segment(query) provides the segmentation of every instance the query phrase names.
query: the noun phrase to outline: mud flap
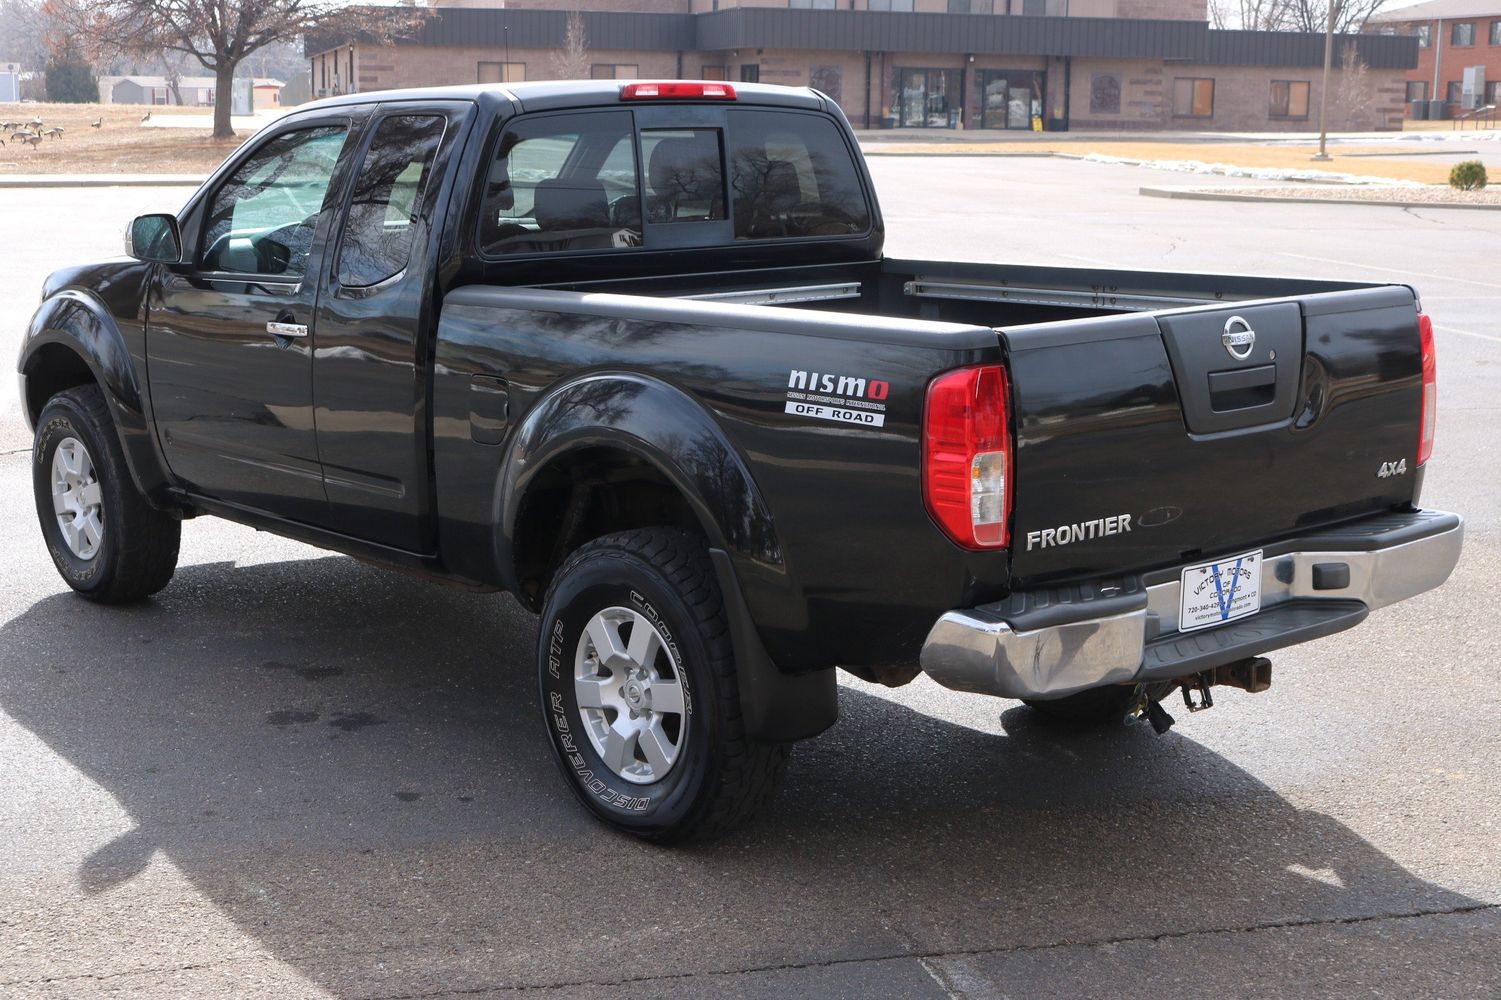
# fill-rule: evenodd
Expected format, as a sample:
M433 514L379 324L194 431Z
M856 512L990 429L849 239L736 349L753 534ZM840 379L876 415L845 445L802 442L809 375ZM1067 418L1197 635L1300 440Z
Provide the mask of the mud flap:
M754 625L727 552L710 547L709 552L723 597L735 655L741 707L747 736L759 742L782 743L811 738L829 728L836 721L838 713L836 671L832 668L796 675L783 673L770 658Z

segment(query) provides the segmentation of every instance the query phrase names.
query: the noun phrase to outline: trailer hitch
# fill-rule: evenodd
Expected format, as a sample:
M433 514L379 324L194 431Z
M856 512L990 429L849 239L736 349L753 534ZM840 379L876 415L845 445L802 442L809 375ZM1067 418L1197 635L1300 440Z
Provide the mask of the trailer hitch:
M1253 657L1244 660L1162 682L1138 686L1138 699L1131 714L1135 719L1145 719L1159 735L1165 734L1174 724L1175 720L1160 704L1175 686L1180 689L1184 703L1190 714L1212 708L1214 704L1211 688L1220 685L1237 688L1254 694L1268 690L1271 685L1271 662L1263 657Z

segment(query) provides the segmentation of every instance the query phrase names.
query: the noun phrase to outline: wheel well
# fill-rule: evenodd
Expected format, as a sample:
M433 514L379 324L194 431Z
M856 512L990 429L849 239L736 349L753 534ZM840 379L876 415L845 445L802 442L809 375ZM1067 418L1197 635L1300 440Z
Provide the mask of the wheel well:
M56 343L41 346L31 358L26 368L26 398L24 402L33 425L37 422L44 406L56 393L81 385L96 384L95 376L81 356L69 347Z
M553 573L569 553L591 540L613 532L646 527L669 526L703 538L703 527L682 492L656 467L631 453L609 448L591 448L573 452L550 463L532 480L520 508L512 537L519 598L531 607L539 607Z

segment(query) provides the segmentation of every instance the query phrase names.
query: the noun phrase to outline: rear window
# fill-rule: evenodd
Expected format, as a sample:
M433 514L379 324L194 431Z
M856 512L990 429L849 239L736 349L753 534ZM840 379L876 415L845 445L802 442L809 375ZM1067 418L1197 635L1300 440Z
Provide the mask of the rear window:
M871 225L868 207L850 152L834 122L823 116L747 109L729 111L730 170L733 193L734 231L736 240L778 239L791 237L836 236L864 233Z
M871 228L870 210L853 155L835 121L818 114L725 108L722 125L636 129L632 111L567 112L523 117L511 123L500 137L489 172L479 224L479 247L485 256L589 250L713 246L735 241L861 235Z

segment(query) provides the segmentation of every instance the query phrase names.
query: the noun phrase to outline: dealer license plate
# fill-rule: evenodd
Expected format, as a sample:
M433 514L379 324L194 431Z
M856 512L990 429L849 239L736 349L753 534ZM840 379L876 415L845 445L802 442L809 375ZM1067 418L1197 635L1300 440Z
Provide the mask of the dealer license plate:
M1187 567L1181 571L1180 631L1189 631L1221 624L1257 613L1261 606L1261 572L1262 550Z

